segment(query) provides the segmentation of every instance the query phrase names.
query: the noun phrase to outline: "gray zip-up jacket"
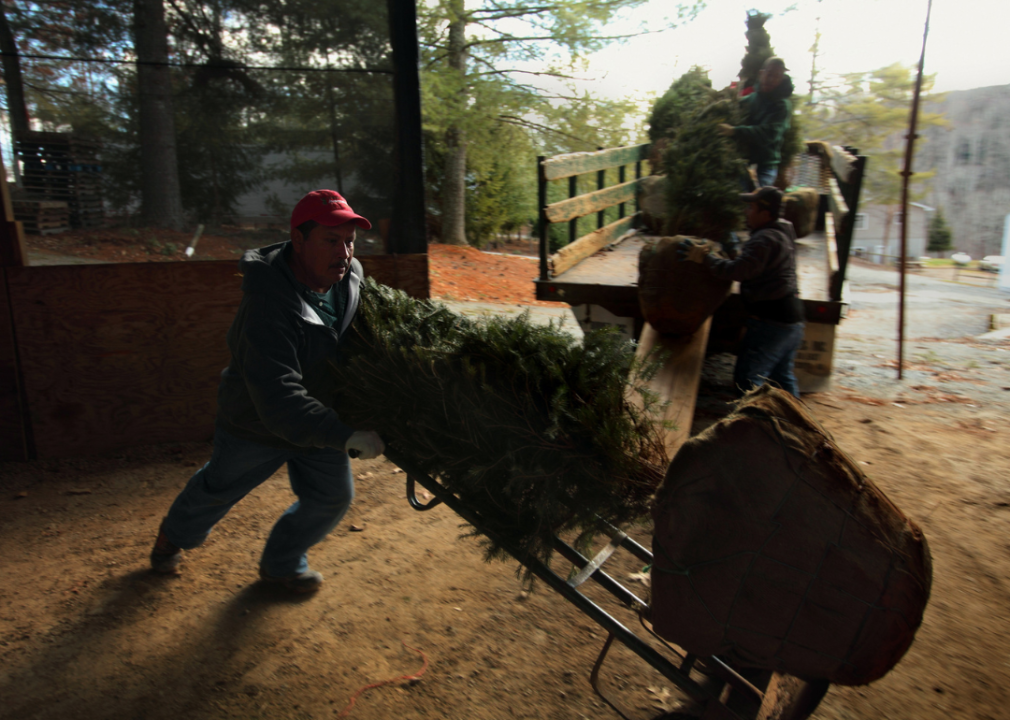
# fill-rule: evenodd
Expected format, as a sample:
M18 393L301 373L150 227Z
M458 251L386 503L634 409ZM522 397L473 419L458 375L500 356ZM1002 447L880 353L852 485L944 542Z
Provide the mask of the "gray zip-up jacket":
M360 261L352 259L347 279L348 285L346 309L339 328L328 327L299 291L299 286L287 262L291 249L289 241L246 252L238 264L243 276L243 298L227 337L232 360L223 373L218 395L218 422L228 433L274 447L287 449L342 448L354 430L342 423L331 406L339 391L328 366L338 358L338 343L356 314L360 300L359 286L364 273Z
M798 290L795 250L795 230L789 221L780 219L754 231L746 242L741 245L738 256L732 260L724 260L713 254L705 257L704 264L714 276L740 283L740 293L748 303L755 303L797 294Z

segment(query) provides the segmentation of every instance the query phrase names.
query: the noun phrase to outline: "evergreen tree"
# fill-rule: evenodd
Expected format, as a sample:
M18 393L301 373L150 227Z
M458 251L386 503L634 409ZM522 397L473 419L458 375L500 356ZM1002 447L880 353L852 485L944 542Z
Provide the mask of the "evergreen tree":
M376 429L388 443L388 456L405 458L453 492L494 531L509 540L527 556L550 560L554 533L598 531L603 520L620 526L646 513L650 499L668 463L655 420L656 400L641 385L657 368L656 364L637 365L633 347L613 331L593 331L580 342L554 324L546 327L532 323L527 315L479 322L459 316L434 301L418 301L366 278L359 312L344 342L343 361L331 369L343 388L335 408L352 427ZM489 557L505 557L501 547L489 542Z
M729 89L719 92L713 90L706 71L694 66L674 82L664 95L657 100L651 113L649 135L659 148L662 169L666 176L667 198L667 224L665 232L674 235L681 234L722 241L740 222L739 181L746 167L733 140L722 136L717 129L719 123L739 124L740 113L735 90Z
M649 140L654 143L664 138L669 139L675 136L688 120L698 109L712 100L712 84L706 71L695 65L686 73L674 81L666 92L655 103L649 117Z
M674 135L663 155L663 166L667 179L667 234L693 236L718 241L724 241L728 234L740 225L742 209L739 199L739 180L746 168L732 139L718 133L718 124L739 125L739 109L734 90L728 90L712 94L712 100L695 111Z
M926 248L928 252L934 252L939 254L953 249L952 234L951 230L944 217L942 208L939 208L930 220L928 231L928 243Z
M808 106L805 121L808 128L808 138L826 141L834 145L853 147L869 157L867 173L863 183L863 202L887 206L884 242L887 242L894 214L898 212L901 196L904 148L915 85L914 69L894 64L871 72L846 74L841 87L823 90L823 96L817 104ZM910 179L910 200L920 199L927 191L926 184L934 172L916 172ZM942 114L919 110L918 123L919 132L926 127L941 127L947 124ZM922 105L941 101L944 97L930 94L936 76L923 76Z
M740 89L754 88L758 82L759 73L765 61L775 54L770 42L770 36L764 25L773 16L752 9L747 15L746 23L747 27L745 34L747 41L745 56L741 59L741 69L739 73Z
M605 23L621 11L637 7L645 0L549 0L540 3L529 0L481 0L468 8L463 0L443 0L419 7L420 30L425 62L422 75L424 90L426 127L443 158L444 174L441 190L440 224L444 243L466 244L465 196L467 187L468 153L473 137L487 130L480 130L509 116L512 122L534 128L528 121L541 113L551 99L543 92L520 81L524 75L562 77L573 59L621 38L605 34ZM509 105L493 106L481 102L486 86L497 86L496 95L509 100ZM527 70L509 66L539 60L541 69ZM680 7L682 17L689 12ZM559 58L559 50L568 56Z

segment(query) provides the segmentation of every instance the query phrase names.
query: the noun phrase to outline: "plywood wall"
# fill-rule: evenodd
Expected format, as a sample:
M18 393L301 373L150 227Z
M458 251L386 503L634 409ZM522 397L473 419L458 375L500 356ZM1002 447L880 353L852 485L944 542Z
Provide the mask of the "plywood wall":
M19 393L19 382L16 355L17 351L13 331L11 311L8 302L7 269L0 266L0 461L13 460L18 461L28 459L28 446Z
M4 443L17 443L26 429L32 437L36 457L45 458L95 454L137 445L209 439L213 430L219 374L229 360L225 337L241 297L241 281L235 261L214 262L83 265L5 268L11 306L2 316L13 319L14 333L0 321L0 451ZM428 297L427 255L362 257L366 274L419 298ZM6 379L16 376L11 361L15 336L28 412L18 417L17 396ZM4 459L17 459L10 448Z
M8 275L30 423L38 458L98 453L132 445L205 439L212 433L217 378L229 359L224 337L242 295L235 262L221 262L51 266L8 269Z

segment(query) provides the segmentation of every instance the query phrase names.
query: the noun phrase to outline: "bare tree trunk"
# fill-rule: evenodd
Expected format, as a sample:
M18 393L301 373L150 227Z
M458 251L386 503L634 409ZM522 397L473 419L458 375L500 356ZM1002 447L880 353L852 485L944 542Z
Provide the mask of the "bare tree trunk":
M9 113L13 138L16 140L19 134L30 130L30 121L25 100L21 69L17 46L2 5L0 3L0 50L3 54L3 77L6 89ZM20 185L20 167L16 151L11 153L16 185Z
M447 152L443 198L442 242L454 245L466 245L465 224L465 184L467 145L465 130L457 123L452 123L446 133ZM451 0L452 15L449 26L448 61L451 68L456 71L460 85L459 92L454 100L460 112L465 111L467 105L465 89L466 57L465 38L466 20L464 14L464 0Z
M342 174L342 166L340 154L340 137L339 128L337 120L335 95L329 78L327 78L327 96L329 104L330 116L330 129L332 144L336 186L336 190L342 195L344 194Z
M182 230L183 218L177 156L170 71L168 65L168 40L162 0L134 0L134 35L137 60L141 170L142 219L145 225Z

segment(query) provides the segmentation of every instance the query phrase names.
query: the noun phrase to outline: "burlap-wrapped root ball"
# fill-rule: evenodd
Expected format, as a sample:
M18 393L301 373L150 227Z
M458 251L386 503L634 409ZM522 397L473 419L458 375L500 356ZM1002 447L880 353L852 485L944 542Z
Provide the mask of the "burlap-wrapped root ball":
M710 250L721 255L721 246L711 241L683 236L659 237L655 242L647 243L640 252L638 285L640 305L645 319L658 333L673 335L690 335L697 331L708 317L712 315L729 293L731 282L713 277L702 265L677 258L677 246L683 241L708 245Z
M717 655L741 667L762 667L801 677L849 685L867 684L883 676L901 659L913 641L929 597L932 575L930 554L923 534L861 471L791 395L767 385L746 395L732 414L680 447L654 500L654 565L652 569L652 621L657 633L698 655Z
M795 229L797 238L803 238L813 232L817 220L820 197L817 189L808 187L795 190L784 195L782 214L784 218L792 223Z
M667 181L665 175L651 175L643 178L636 195L637 205L641 213L641 220L646 232L656 235L661 235L667 223L667 209L666 205Z

